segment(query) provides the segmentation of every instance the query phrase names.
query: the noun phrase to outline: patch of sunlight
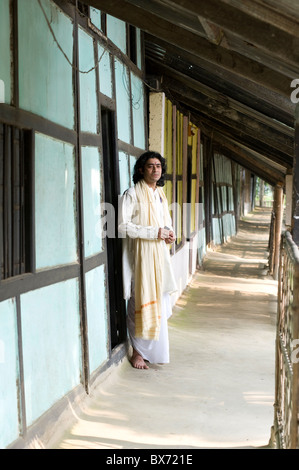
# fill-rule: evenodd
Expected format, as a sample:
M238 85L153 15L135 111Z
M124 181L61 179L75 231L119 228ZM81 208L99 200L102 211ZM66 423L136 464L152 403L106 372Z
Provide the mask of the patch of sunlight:
M61 449L69 449L67 450L76 449L110 449L115 450L120 449L123 447L120 445L112 444L110 445L105 442L101 442L92 438L86 440L78 438L73 438L75 439L66 439L60 446Z
M244 399L248 404L260 405L264 405L273 406L274 398L274 396L266 394L262 392L245 392L243 393Z
M186 306L188 302L186 301L188 300L184 300L181 298L179 298L176 303L175 305L181 307L182 307Z
M114 411L107 410L91 409L86 409L88 410L84 410L85 415L91 417L99 418L104 419L110 419L122 421L128 421L128 419L124 414Z

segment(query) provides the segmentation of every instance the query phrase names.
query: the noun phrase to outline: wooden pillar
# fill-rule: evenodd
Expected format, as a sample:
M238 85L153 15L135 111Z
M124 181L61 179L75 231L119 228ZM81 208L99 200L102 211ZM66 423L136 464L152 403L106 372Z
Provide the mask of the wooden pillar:
M183 220L183 229L182 240L184 245L188 237L188 225L187 202L187 198L188 176L187 166L188 152L188 126L189 120L187 116L183 116L183 143L182 141L183 149L183 177L182 175L183 181L183 214L182 212Z
M275 218L274 246L274 260L273 275L274 279L278 280L279 260L280 253L281 233L282 229L283 209L283 184L277 184L275 188L274 206Z
M152 150L158 152L164 157L164 137L165 115L165 97L164 93L155 93L151 92L149 98L149 150Z
M290 231L291 231L292 221L292 214L293 208L292 210L293 186L293 178L292 174L287 174L285 177L285 186L286 202L285 221L286 229Z
M260 207L263 207L264 205L264 180L260 179L259 184L260 182L259 191L259 203Z
M292 235L293 239L297 246L299 246L299 104L297 104L295 112L295 146L294 153L293 176L293 220Z
M252 200L251 193L251 173L249 170L245 169L244 186L243 185L244 197L244 204L243 215L245 216L250 212L252 207L251 204Z
M211 162L212 148L212 144L209 138L205 136L204 140L203 155L203 162L204 184L204 194L205 216L206 242L207 245L209 245L213 237L212 230L212 206L211 201L212 181Z

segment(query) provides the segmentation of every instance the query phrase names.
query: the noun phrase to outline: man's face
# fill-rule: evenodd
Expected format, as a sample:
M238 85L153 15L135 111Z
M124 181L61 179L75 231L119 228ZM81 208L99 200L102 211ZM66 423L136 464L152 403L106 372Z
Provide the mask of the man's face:
M156 158L149 158L145 163L143 171L141 170L142 173L145 181L149 186L155 187L157 182L161 177L162 173L162 166L160 160Z

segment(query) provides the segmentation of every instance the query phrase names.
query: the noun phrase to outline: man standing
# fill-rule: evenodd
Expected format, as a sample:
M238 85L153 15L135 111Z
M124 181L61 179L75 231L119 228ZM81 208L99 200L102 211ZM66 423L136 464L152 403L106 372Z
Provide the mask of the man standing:
M128 300L128 313L127 320L128 330L133 349L133 354L130 360L133 367L140 369L149 369L145 361L152 363L169 363L169 346L167 321L172 312L170 297L170 293L177 290L172 269L168 245L175 241L175 235L173 230L166 197L162 188L166 169L165 160L159 153L148 151L141 155L136 162L133 177L134 187L129 188L122 197L119 214L119 231L123 239L123 264L124 298Z

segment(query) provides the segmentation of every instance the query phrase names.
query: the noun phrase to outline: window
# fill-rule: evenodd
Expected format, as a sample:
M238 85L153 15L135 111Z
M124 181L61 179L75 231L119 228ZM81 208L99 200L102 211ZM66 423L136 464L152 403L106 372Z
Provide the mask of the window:
M20 129L16 127L0 123L0 269L0 280L5 279L22 274L29 271L30 261L29 253L30 229L30 201L31 175L29 171L31 158L31 132Z
M134 26L130 25L128 25L128 55L133 63L137 65L137 44L136 29Z

